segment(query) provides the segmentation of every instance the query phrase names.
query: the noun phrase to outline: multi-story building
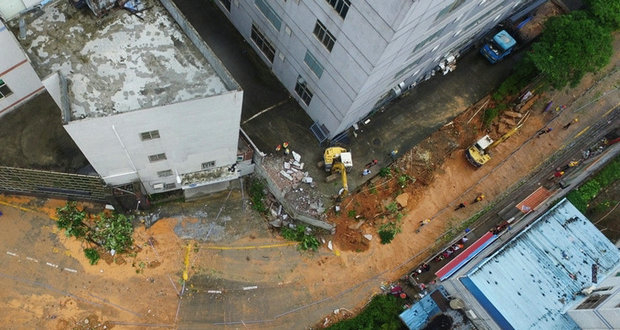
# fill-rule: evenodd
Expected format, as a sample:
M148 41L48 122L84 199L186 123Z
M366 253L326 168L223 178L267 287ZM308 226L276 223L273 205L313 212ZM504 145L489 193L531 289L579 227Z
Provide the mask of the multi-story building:
M31 97L44 90L44 86L34 70L30 62L22 50L14 35L7 28L0 19L0 44L2 57L0 55L0 117L13 110Z
M444 68L465 48L521 5L532 1L524 0L435 0L431 1L399 0L317 0L313 1L285 0L220 0L216 2L243 36L248 41L314 121L313 131L319 140L330 139L363 119L387 99L429 77L436 68Z
M183 21L179 25L176 20L185 20L171 1L149 1L147 9L134 14L124 10L106 8L106 14L96 18L86 7L79 11L66 1L58 1L20 16L18 22L12 20L10 25L22 33L21 44L49 93L59 106L65 129L97 172L108 185L119 186L139 182L148 194L180 189L193 195L225 189L230 181L253 170L251 149L241 136L240 125L243 91L190 25Z

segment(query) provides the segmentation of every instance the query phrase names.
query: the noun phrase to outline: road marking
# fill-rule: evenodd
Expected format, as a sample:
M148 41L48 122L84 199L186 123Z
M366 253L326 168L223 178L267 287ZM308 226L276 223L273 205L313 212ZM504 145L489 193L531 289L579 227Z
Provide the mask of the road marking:
M53 267L58 268L58 265L47 262L46 261L46 265Z
M219 290L209 290L206 292L213 294L220 294L223 292Z
M6 250L6 254L16 257L17 257L17 254L7 251Z
M27 260L32 261L37 263L40 262L36 259L30 257L26 257Z
M577 138L583 134L587 131L589 130L590 126L588 126L582 130L578 133L576 134L574 138Z
M250 286L248 287L243 287L243 289L244 291L257 289L259 287L255 286Z
M40 213L42 213L46 215L51 219L54 220L58 220L58 218L53 216L48 216L50 215L45 214L45 212L39 210L31 209L23 207L9 203L2 201L0 201L0 204L3 205L19 209L20 210L27 212Z
M243 246L235 247L213 246L206 246L200 247L204 249L217 250L238 250L259 249L263 249L290 246L299 244L296 242L288 242L286 243L276 244L257 246Z
M68 268L63 268L63 270L68 271L73 273L77 273L77 270L72 269Z

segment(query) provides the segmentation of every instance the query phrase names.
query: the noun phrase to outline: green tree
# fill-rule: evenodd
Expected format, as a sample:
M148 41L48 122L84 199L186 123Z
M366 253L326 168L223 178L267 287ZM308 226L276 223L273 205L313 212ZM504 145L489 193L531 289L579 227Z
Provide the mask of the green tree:
M542 73L550 84L557 88L562 88L569 82L573 87L579 83L584 74L597 71L608 63L613 53L611 33L588 16L585 12L578 11L570 14L553 17L548 20L540 40L533 45L529 56L538 70Z
M610 30L616 30L620 28L620 0L585 0L584 2L586 3L588 12L604 27Z
M391 295L376 295L371 301L365 309L360 314L353 318L342 321L332 325L327 329L338 330L350 330L366 329L370 330L379 329L391 330L392 329L396 330L401 328L401 323L398 317L402 309L397 299Z
M86 212L82 210L77 210L77 203L73 201L69 201L65 206L56 209L57 218L57 225L60 229L64 229L67 236L75 236L76 238L80 238L85 236L89 228L84 222L86 218Z

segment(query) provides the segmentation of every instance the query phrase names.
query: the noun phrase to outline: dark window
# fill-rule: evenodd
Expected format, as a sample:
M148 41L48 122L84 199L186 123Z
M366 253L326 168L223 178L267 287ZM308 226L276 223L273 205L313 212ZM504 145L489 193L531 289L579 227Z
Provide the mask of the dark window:
M338 13L343 19L346 17L348 11L351 4L351 0L327 0L327 1Z
M170 170L158 171L157 174L159 177L168 177L173 175L173 174L172 170L168 169Z
M275 53L275 49L272 44L253 23L251 33L251 38L257 46L262 52L269 60L269 61L273 63Z
M172 189L176 188L176 183L168 183L164 184L164 189Z
M278 31L280 30L282 21L280 17L273 9L265 0L255 0L255 4L263 14L271 23Z
M307 84L299 75L295 88L295 91L306 105L309 105L313 96L313 93L308 89Z
M212 168L215 166L215 161L208 161L210 162L206 162L201 164L201 168L204 170Z
M304 61L308 66L316 75L316 76L320 78L321 77L324 70L323 66L317 60L308 50L305 56Z
M220 1L225 8L230 12L231 8L231 0L220 0Z
M154 131L145 132L141 133L141 137L143 141L146 140L150 140L160 138L159 131L157 130L152 130Z
M592 294L583 302L576 308L579 309L594 309L606 300L610 295L611 294Z
M0 99L7 97L12 94L12 92L11 90L1 78L0 81Z
M336 39L327 29L321 22L317 20L313 33L330 52L331 52L332 49L335 43Z
M148 157L150 162L154 162L164 160L168 159L167 158L165 153L159 153L161 154L149 155Z

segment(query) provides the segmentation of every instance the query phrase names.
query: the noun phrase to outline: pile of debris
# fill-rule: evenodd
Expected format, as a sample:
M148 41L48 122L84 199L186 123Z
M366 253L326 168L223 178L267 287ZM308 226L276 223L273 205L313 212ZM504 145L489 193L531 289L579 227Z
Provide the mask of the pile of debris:
M277 191L272 193L281 196L280 202L287 204L283 210L275 197L271 207L271 214L276 218L269 222L276 228L283 223L288 221L287 217L296 217L296 215L290 214L286 214L285 210L287 210L319 220L325 217L324 213L325 209L321 196L312 177L304 169L306 165L302 160L301 154L291 150L290 154L278 155L269 155L263 159L262 165L269 180Z

